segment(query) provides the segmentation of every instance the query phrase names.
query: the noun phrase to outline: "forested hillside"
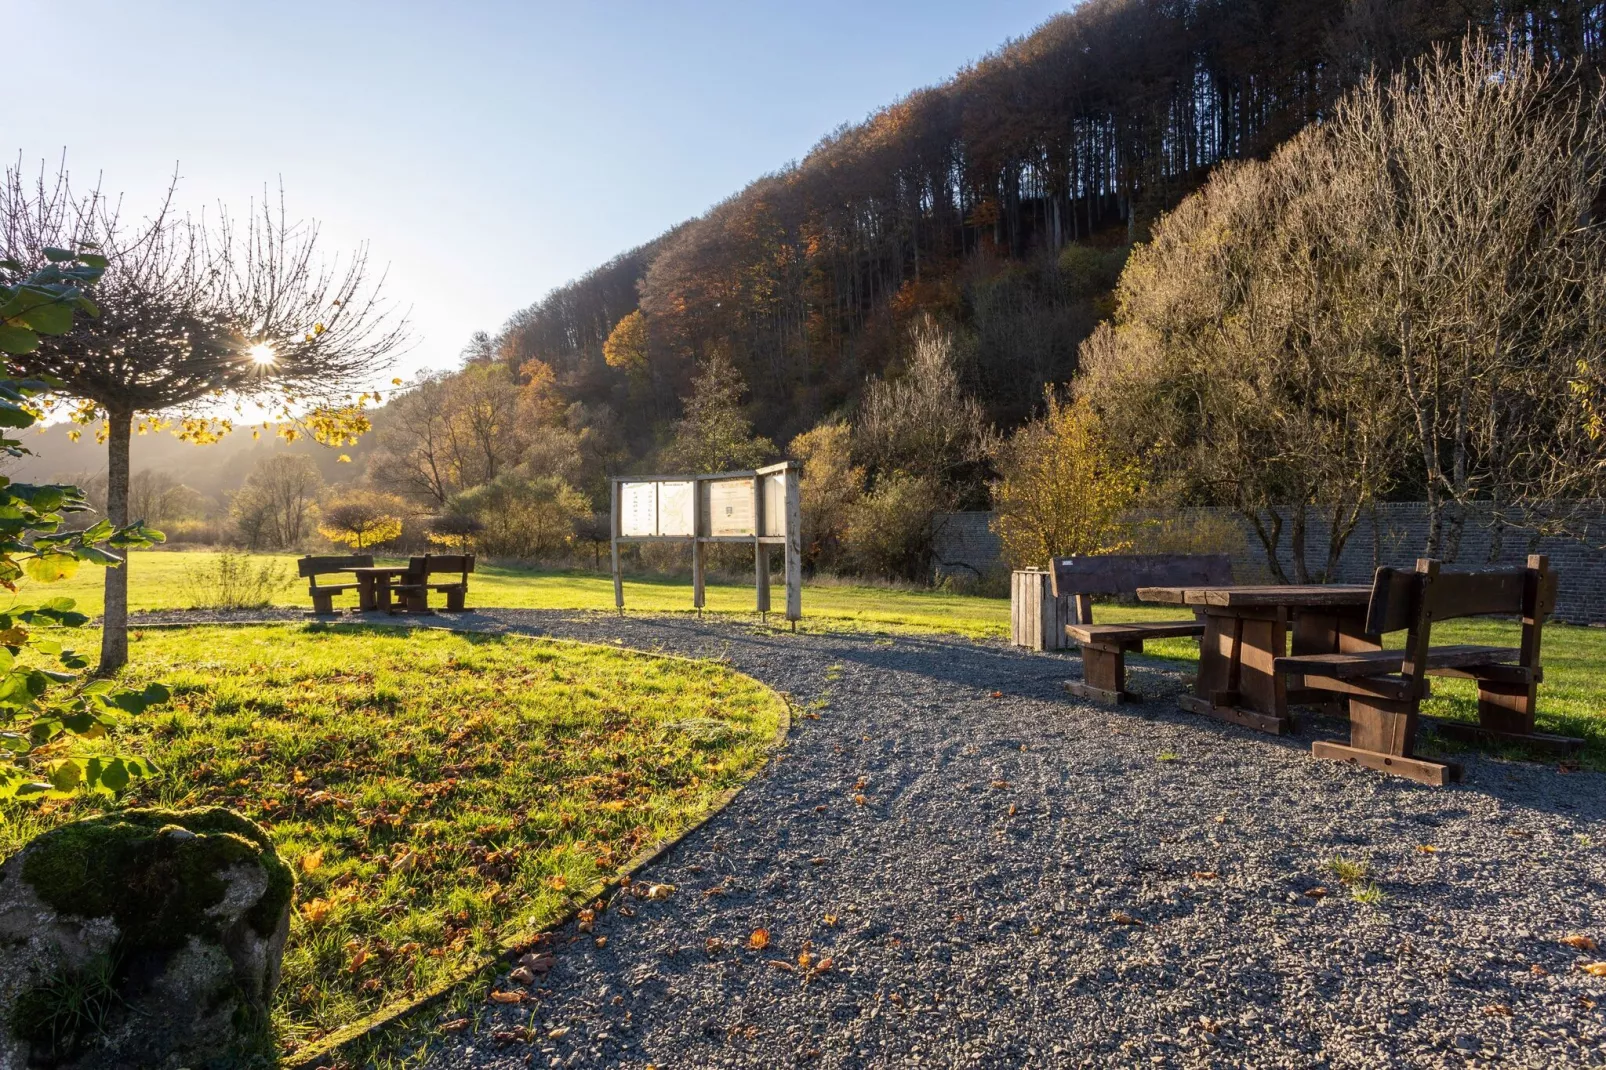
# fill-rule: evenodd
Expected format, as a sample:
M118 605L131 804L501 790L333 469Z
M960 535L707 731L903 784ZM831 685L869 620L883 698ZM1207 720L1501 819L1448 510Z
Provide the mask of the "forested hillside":
M1080 342L1104 314L1128 244L1228 158L1262 156L1326 110L1371 68L1391 69L1438 41L1457 41L1471 21L1498 32L1507 25L1545 54L1599 61L1606 3L1469 0L1089 0L936 87L925 88L824 139L803 161L760 179L712 210L595 270L515 315L482 352L525 380L549 367L573 430L605 425L615 444L610 467L646 463L667 439L701 361L727 357L745 385L747 407L758 432L778 444L857 403L867 377L900 372L910 323L925 312L954 333L958 372L991 421L1007 429L1040 405L1042 384L1067 380Z

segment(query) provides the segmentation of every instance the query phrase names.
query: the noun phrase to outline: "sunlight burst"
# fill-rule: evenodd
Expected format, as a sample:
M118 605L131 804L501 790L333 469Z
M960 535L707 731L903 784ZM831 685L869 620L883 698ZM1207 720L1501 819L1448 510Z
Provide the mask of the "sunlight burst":
M259 366L266 366L273 363L276 355L272 346L266 343L260 343L250 346L247 350L247 354L254 363Z

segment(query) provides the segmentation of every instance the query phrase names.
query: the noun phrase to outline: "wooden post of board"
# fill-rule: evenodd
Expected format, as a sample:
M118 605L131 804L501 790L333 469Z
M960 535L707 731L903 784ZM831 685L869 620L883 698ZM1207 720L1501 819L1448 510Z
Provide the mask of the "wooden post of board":
M801 617L801 588L802 584L800 478L797 468L789 467L785 475L785 528L784 571L786 586L786 616L795 632L797 622Z
M610 532L612 573L616 608L621 615L624 607L619 543L621 518L621 484L616 480L610 480L611 509Z
M759 540L765 534L763 521L765 516L764 495L764 481L762 476L755 476L753 480L754 496L754 542L755 566L756 610L762 614L767 614L770 608L769 559L768 547Z

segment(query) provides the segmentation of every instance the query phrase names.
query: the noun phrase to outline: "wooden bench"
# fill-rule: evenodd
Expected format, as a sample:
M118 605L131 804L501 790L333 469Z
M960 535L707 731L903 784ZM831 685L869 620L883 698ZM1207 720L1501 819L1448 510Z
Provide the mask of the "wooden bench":
M1139 587L1164 586L1218 586L1232 583L1231 563L1227 555L1163 555L1113 554L1053 559L1051 571L1054 596L1070 595L1072 623L1066 626L1066 635L1082 647L1083 681L1066 682L1065 690L1080 697L1111 704L1141 700L1126 689L1125 658L1128 652L1142 652L1145 640L1201 636L1205 625L1199 620L1098 625L1092 621L1091 600L1093 596L1134 596Z
M448 611L461 611L465 609L468 576L475 570L475 555L426 555L410 558L409 571L403 582L391 588L404 600L406 610L413 612L427 612L428 592L434 591L446 594ZM430 576L455 573L456 578L445 582L430 582Z
M298 576L309 579L309 591L316 614L334 614L333 597L339 593L358 590L359 585L355 578L349 577L350 582L319 585L317 578L322 575L337 574L348 568L370 567L374 564L372 555L334 556L318 556L306 555L298 560Z
M1322 741L1312 744L1315 756L1394 773L1435 786L1461 778L1459 765L1418 758L1415 753L1421 699L1428 695L1429 676L1466 678L1477 681L1479 725L1434 721L1439 734L1474 740L1493 740L1565 750L1581 746L1582 740L1534 732L1537 686L1543 680L1540 653L1543 624L1553 610L1558 578L1543 555L1533 555L1524 569L1474 572L1446 572L1436 560L1420 559L1413 569L1378 568L1367 612L1366 632L1375 635L1407 630L1405 649L1278 657L1275 671L1302 676L1306 687L1338 694L1347 704L1352 736L1348 745ZM1518 616L1522 622L1521 646L1508 648L1476 645L1432 646L1433 624L1466 616Z

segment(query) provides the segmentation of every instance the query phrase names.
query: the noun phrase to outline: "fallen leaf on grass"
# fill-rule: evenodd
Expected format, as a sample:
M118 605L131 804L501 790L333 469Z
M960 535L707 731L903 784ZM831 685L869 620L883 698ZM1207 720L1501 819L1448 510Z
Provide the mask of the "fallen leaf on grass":
M311 924L320 924L326 920L332 908L332 904L327 899L316 898L302 905L301 912L304 918Z
M567 878L561 875L556 875L548 879L548 885L554 890L561 891L567 889Z
M764 928L759 928L754 930L747 940L746 945L748 949L757 951L765 949L769 943L770 935L768 930Z
M302 855L298 862L299 868L305 873L311 873L317 870L322 864L325 851L321 848Z
M352 973L358 972L368 959L369 953L367 949L358 947L355 951L348 969Z
M1583 951L1592 951L1599 950L1596 941L1587 935L1579 934L1571 934L1562 938L1560 942L1575 949Z
M1112 913L1112 921L1117 924L1137 926L1142 926L1146 924L1139 919L1123 911L1116 911Z
M493 1001L504 1004L515 1004L524 1002L528 997L528 993L518 990L503 991L494 990L489 993L489 998Z

